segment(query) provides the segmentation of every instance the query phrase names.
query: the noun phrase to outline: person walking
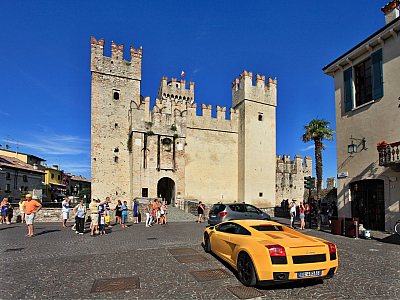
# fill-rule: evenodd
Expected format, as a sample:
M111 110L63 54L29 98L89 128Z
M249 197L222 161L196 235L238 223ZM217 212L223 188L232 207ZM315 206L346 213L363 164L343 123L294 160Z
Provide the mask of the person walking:
M138 224L139 223L138 220L139 208L139 204L135 198L133 201L134 202L133 207L133 212L134 224Z
M301 224L300 226L300 230L304 230L305 228L305 208L303 204L303 201L300 201L299 210L299 216Z
M197 223L202 223L203 221L203 217L202 219L204 212L205 208L204 207L201 201L200 201L197 207L198 216L198 220Z
M75 214L76 223L75 230L76 228L76 233L82 235L84 234L84 229L85 217L87 212L86 207L83 202L84 202L82 198L79 203L79 204L74 207L73 211Z
M69 218L70 207L69 204L70 199L67 197L66 196L63 202L62 200L62 208L63 228L67 228L66 223Z
M146 227L151 227L152 225L151 226L152 218L152 204L150 200L149 200L146 207Z
M158 219L157 221L157 214L158 206L157 199L154 199L152 207L153 211L152 209L153 223L157 223Z
M24 223L25 219L24 207L23 206L25 201L26 201L25 197L21 197L20 201L19 202L19 206L21 221L21 223Z
M122 228L127 228L128 211L127 202L128 201L124 201L122 207L121 205L122 217Z
M289 205L290 213L290 228L295 229L294 222L294 221L296 214L296 207L297 209L296 201L297 200L293 199L291 204Z
M34 231L33 220L34 222L35 215L42 207L42 205L38 202L37 201L32 199L32 194L28 194L24 197L26 197L26 201L24 202L24 206L25 218L28 229L28 234L25 236L29 237L33 237L35 236Z

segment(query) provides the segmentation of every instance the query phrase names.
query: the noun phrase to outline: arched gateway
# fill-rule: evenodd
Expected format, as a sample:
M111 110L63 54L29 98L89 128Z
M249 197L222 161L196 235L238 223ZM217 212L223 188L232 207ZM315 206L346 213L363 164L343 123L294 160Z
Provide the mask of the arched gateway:
M157 188L157 196L158 196L166 200L167 204L175 204L175 183L172 179L167 177L163 177L158 181Z

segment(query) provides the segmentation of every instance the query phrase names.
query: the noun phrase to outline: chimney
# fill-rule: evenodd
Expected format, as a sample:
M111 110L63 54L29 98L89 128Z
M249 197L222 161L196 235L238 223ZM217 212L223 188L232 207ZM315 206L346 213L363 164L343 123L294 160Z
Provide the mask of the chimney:
M386 26L388 24L398 17L399 17L399 8L400 0L393 0L387 4L383 7L382 7L381 11L383 11L385 15L385 22Z

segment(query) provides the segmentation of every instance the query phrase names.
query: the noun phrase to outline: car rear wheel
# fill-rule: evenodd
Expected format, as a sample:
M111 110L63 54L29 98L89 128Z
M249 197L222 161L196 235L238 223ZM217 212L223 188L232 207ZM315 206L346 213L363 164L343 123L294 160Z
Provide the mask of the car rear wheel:
M211 252L211 248L210 239L208 234L205 234L204 237L204 249L206 253L210 253Z
M246 286L252 286L256 285L257 281L256 273L251 258L245 253L243 253L239 255L237 263L238 276L240 281Z

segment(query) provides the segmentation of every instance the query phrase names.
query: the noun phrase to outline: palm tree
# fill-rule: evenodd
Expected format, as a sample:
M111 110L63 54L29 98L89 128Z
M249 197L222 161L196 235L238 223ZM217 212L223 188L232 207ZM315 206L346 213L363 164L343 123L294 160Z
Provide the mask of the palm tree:
M325 145L321 142L324 140L333 140L333 134L335 134L335 131L327 127L332 122L325 121L323 118L322 120L318 119L314 119L307 125L303 125L305 132L302 137L303 142L306 143L313 139L315 146L315 161L316 167L315 165L317 180L317 200L319 200L321 196L322 174L322 149L325 150Z

